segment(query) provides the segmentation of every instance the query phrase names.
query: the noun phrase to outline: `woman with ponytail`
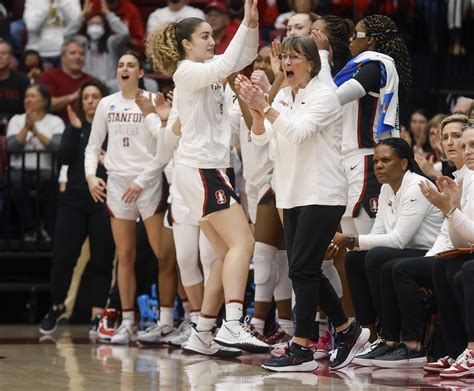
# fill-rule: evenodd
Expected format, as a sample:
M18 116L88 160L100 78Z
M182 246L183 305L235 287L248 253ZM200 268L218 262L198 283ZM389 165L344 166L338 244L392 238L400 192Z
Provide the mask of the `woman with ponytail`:
M227 112L222 81L233 73L242 70L256 58L258 43L258 13L256 0L246 0L244 17L240 27L223 55L213 59L215 43L212 37L212 29L209 24L198 18L187 18L167 25L151 34L147 41L147 54L158 71L173 77L175 85L181 132L175 165L175 186L194 217L200 221L201 229L211 243L218 259L213 265L205 289L200 317L188 341L183 345L184 350L212 356L225 357L234 357L242 353L236 348L253 352L263 352L268 350L268 345L255 337L241 320L243 313L242 305L248 276L249 262L254 246L253 236L238 198L225 171L230 165L230 129L226 126ZM215 338L213 333L217 316L225 298L226 316Z
M374 226L369 234L354 236L337 233L334 242L350 242L349 250L359 249L361 251L351 251L346 255L345 264L349 286L357 317L361 324L371 329L373 340L376 339L375 325L385 319L385 311L392 311L381 304L387 288L382 283L384 276L391 276L392 267L400 258L417 257L423 256L433 245L440 230L443 220L443 213L427 201L423 196L418 184L426 179L415 159L411 147L401 138L389 138L381 141L375 149L373 160L375 176L382 186ZM371 365L374 353L381 354L386 353L394 347L377 340L368 350L357 355L353 363L361 365Z

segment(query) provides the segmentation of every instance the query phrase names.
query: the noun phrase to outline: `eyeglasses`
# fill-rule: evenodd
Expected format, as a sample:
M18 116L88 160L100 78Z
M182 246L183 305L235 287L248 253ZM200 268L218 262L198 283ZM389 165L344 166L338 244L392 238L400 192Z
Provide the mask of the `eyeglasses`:
M284 62L288 60L288 58L290 62L292 62L305 58L305 56L304 55L296 54L281 54L277 57L281 60L280 61Z
M469 128L474 128L474 123L472 122L465 124L462 128L461 126L461 131L464 131L468 129Z

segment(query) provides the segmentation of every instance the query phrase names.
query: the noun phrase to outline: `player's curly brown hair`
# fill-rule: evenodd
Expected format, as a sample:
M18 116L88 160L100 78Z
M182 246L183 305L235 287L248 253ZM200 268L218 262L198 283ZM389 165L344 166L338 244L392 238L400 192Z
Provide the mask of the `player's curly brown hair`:
M146 40L146 54L153 64L155 70L162 73L167 76L172 76L177 68L178 62L184 58L184 49L182 45L182 39L191 40L191 36L198 26L205 22L201 19L192 17L194 18L186 18L178 22L169 23L149 34Z

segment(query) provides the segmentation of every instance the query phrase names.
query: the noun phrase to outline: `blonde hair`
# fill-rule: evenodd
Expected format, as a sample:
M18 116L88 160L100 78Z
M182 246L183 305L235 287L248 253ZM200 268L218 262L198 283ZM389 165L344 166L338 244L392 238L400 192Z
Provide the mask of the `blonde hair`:
M146 53L147 57L152 63L155 70L162 73L167 76L172 76L176 70L180 60L184 58L185 52L181 42L185 39L190 41L192 33L196 30L196 28L204 22L202 19L191 17L193 18L186 18L178 22L169 23L149 34L146 40Z
M441 139L442 137L444 128L447 125L454 122L459 122L465 125L467 125L470 123L469 120L466 115L462 114L454 114L447 117L442 120L439 126L439 135Z

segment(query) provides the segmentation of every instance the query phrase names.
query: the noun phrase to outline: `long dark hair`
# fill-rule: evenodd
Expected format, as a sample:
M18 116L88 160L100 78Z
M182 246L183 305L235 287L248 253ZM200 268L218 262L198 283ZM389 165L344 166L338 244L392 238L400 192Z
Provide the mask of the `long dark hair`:
M367 34L373 36L375 40L377 51L383 54L390 56L394 60L400 82L399 91L399 95L405 99L412 81L411 60L406 45L399 33L396 25L391 18L384 15L369 15L362 19L362 22L366 28Z
M334 66L332 70L333 76L337 74L352 57L349 48L349 41L353 34L354 28L354 23L349 19L345 19L341 17L333 15L324 15L319 18L327 24L325 28L329 34L328 38L333 52L333 58Z
M89 49L91 46L91 38L87 34L88 21L93 17L98 16L102 19L104 29L104 33L102 37L98 41L98 49L99 53L103 54L104 52L108 52L108 48L107 43L109 37L111 36L112 32L105 16L102 12L96 12L91 14L87 17L87 21L84 22L82 27L79 33L87 38Z
M401 159L406 159L408 163L407 169L411 171L426 178L432 180L426 176L421 169L415 159L414 153L412 147L404 140L400 138L396 137L382 139L377 146L385 145L391 148L397 155Z
M83 123L85 120L85 115L84 110L82 104L82 99L83 93L86 88L90 86L94 86L95 87L99 90L101 94L101 98L105 97L105 96L109 95L109 91L105 84L99 80L97 79L91 79L84 82L83 82L80 88L79 99L78 112L78 116Z

